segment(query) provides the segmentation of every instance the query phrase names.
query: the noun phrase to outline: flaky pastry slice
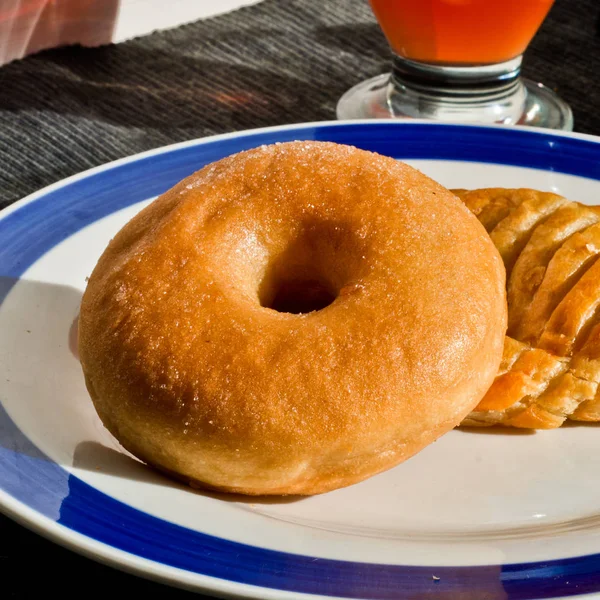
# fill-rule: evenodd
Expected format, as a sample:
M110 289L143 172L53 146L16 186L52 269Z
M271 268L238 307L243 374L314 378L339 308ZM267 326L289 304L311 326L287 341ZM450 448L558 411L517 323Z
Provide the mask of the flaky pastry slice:
M521 252L512 270L510 279L507 283L507 299L511 309L508 326L508 335L519 335L519 331L524 315L529 308L538 289L545 277L548 266L557 251L574 234L600 221L600 210L596 207L589 207L573 202L569 202L559 207L547 220L537 226L525 247Z
M520 206L524 202L538 199L540 193L534 190L524 189L486 188L485 189L467 190L452 190L455 194L459 196L472 213L476 216L489 233L504 219L511 214L513 210Z
M600 222L572 235L558 248L549 263L542 281L528 306L523 311L511 332L515 337L531 344L536 345L552 315L560 303L597 259L600 253ZM513 312L510 303L508 312Z
M593 323L596 317L596 312L600 304L600 263L597 259L592 266L586 271L565 296L553 312L540 335L537 346L558 356L571 357L576 349L576 345L584 340L585 333Z
M499 424L521 427L539 427L550 428L560 426L563 419L559 422L557 417L551 414L546 415L544 410L534 421L530 415L532 403L544 393L552 380L565 372L568 368L568 361L551 355L545 351L534 348L506 336L502 362L499 372L491 387L474 411L463 421L462 426L487 426Z
M539 193L527 198L517 206L490 231L490 235L504 262L507 272L507 279L509 279L514 264L530 238L537 225L541 223L568 201L564 198L552 193Z
M498 424L527 428L556 428L567 420L600 421L600 207L589 207L550 193L532 190L491 188L476 190L455 190L456 194L483 223L503 258L507 271L507 290L509 325L501 368L492 386L476 408L462 423L469 426L488 426Z

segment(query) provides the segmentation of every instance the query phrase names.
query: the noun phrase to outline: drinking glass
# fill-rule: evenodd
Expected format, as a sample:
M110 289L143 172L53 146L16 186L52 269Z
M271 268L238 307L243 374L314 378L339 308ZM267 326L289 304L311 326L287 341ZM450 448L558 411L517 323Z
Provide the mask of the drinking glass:
M392 72L360 83L344 94L337 105L337 114L340 119L408 117L443 121L514 124L573 130L573 119L570 107L549 88L520 76L522 56L550 9L554 0L370 0L371 7L392 49Z

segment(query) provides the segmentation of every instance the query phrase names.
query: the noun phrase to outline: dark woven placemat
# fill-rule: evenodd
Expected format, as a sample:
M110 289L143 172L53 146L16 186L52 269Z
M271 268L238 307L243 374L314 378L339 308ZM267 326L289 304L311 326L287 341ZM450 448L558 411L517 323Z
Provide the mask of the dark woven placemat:
M119 44L93 49L74 47L49 51L0 67L0 207L54 181L96 165L161 145L217 133L269 125L335 118L335 106L340 95L356 82L387 70L389 51L365 0L266 0L260 4L222 16ZM558 0L526 55L524 73L558 90L574 109L577 131L600 134L600 38L597 34L600 5L597 0Z
M364 0L266 0L261 4L219 17L124 43L95 49L71 48L48 51L0 68L0 207L41 187L95 165L158 146L212 134L261 126L335 118L335 104L342 93L359 81L387 70L389 50ZM597 0L559 0L526 54L524 74L556 89L573 106L577 131L600 135L600 39L598 32L600 5ZM74 584L73 576L99 594L138 595L182 598L189 595L120 573L58 548L0 516L0 568L2 572L2 598L31 598L59 590L63 599L80 598L83 591Z

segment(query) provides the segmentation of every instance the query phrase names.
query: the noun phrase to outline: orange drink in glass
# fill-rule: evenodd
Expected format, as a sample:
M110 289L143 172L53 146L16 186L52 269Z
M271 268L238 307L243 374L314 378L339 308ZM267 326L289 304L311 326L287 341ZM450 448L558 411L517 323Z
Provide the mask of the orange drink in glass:
M520 77L521 57L553 5L553 0L370 0L372 10L392 50L393 72L359 84L344 95L338 105L338 118L394 117L426 118L447 121L535 125L570 130L573 125L571 109L548 88Z

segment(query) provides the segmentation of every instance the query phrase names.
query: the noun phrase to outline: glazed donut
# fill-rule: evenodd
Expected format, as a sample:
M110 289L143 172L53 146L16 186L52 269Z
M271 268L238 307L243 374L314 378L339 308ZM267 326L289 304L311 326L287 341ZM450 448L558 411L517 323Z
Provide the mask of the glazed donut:
M196 487L248 494L315 494L352 484L400 463L461 422L493 382L501 357L506 324L505 279L502 262L485 229L454 195L405 163L351 147L321 142L294 142L261 147L220 160L185 179L134 217L111 242L92 273L82 301L79 325L79 352L87 386L101 420L122 446L144 461Z

